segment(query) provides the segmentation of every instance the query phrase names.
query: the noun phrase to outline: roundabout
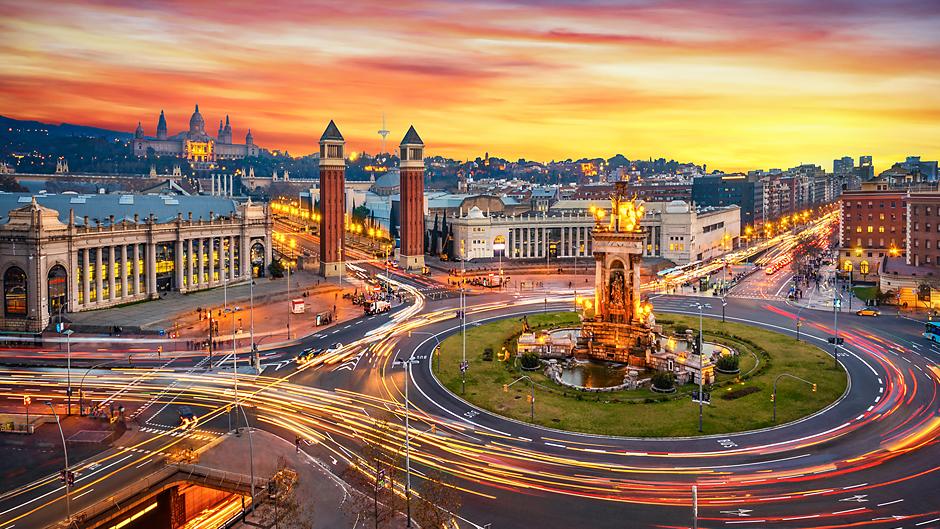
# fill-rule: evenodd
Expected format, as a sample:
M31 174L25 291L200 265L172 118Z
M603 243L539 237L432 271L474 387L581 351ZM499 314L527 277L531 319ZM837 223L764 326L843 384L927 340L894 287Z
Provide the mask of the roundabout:
M459 369L462 356L462 337L459 329L447 336L436 336L442 343L434 359L434 374L448 390L475 406L492 413L520 421L529 421L534 416L534 424L555 429L624 437L683 437L697 435L697 407L690 402L699 387L692 382L662 391L649 384L632 390L604 391L579 390L559 384L547 375L545 365L556 365L554 360L543 360L539 369L525 370L514 345L523 325L517 315L490 321L468 329L466 338L469 369L464 375ZM847 383L844 368L833 366L832 357L817 347L774 332L736 323L722 323L708 320L705 326L705 339L720 349L737 351L740 358L740 373L725 374L719 370L710 391L712 397L705 409L703 434L724 434L771 427L810 415L832 404L845 393ZM569 325L578 318L572 311L529 315L527 321L533 330ZM660 320L671 333L699 324L691 317L666 313ZM812 380L811 385L781 383L774 395L773 380L782 374ZM626 368L596 365L595 369L621 373ZM508 385L523 376L530 377L531 383ZM778 404L777 422L771 420L774 401ZM532 408L533 386L535 399L534 414ZM649 373L640 377L649 381ZM615 381L616 374L607 377Z

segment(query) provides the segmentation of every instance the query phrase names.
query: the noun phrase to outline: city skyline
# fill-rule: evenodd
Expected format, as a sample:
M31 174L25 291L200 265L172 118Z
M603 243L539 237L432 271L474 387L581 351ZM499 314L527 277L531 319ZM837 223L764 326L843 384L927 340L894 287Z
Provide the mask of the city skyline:
M131 132L140 120L147 135L154 135L160 108L166 110L171 134L183 130L194 103L200 103L210 123L229 113L237 137L251 128L258 144L302 155L316 151L318 136L329 119L336 119L352 151L378 152L383 111L394 137L413 123L429 142L429 153L467 160L482 155L543 160L624 155L631 158L666 157L732 171L816 163L830 170L832 158L872 154L879 171L909 155L937 158L940 66L937 37L928 30L939 18L929 2L836 2L821 6L806 2L696 4L692 2L640 2L627 7L598 3L471 3L411 2L392 6L372 1L345 6L276 3L260 8L206 4L162 4L148 7L116 6L106 2L60 2L55 10L0 1L6 43L0 50L0 114L23 119L77 123Z

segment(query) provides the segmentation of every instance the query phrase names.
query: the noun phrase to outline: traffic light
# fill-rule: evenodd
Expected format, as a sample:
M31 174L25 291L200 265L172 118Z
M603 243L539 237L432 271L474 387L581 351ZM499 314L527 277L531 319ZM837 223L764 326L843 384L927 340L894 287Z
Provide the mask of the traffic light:
M162 346L158 346L157 350L158 356L159 358L162 354L163 350L163 346L161 345Z
M70 471L67 473L68 483L69 487L74 486L75 482L76 475L74 472Z
M504 393L508 393L508 384L503 384L503 391Z
M66 470L61 470L59 473L59 478L61 482L66 483L67 481L67 474Z
M817 391L817 384L813 383L812 386L812 391L815 392Z
M527 396L527 401L528 403L532 403L534 400L533 396L531 394Z
M23 402L24 406L29 406L31 403L31 397L27 395L24 395L23 398Z
M771 402L774 402L775 400L775 394L772 393L771 396Z

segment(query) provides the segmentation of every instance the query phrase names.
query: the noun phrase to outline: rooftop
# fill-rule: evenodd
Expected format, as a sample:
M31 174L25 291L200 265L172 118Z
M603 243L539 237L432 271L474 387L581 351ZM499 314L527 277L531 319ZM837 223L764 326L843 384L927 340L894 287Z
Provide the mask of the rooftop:
M84 225L83 217L88 216L90 225L97 219L103 227L109 224L110 215L114 215L116 223L126 220L132 222L136 213L141 221L153 214L157 223L172 222L180 213L186 219L191 211L194 219L209 220L210 212L217 216L230 216L236 213L236 202L229 198L208 196L146 195L122 194L40 194L0 192L0 225L9 222L9 212L31 203L34 197L39 205L57 211L60 223L69 224L69 210L74 210L76 226Z

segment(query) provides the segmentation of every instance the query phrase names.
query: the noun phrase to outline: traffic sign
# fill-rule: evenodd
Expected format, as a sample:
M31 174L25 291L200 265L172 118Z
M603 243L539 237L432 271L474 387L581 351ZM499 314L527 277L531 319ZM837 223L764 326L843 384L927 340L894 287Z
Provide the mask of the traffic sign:
M460 362L460 371L463 373L467 372L469 368L469 362L465 360Z

